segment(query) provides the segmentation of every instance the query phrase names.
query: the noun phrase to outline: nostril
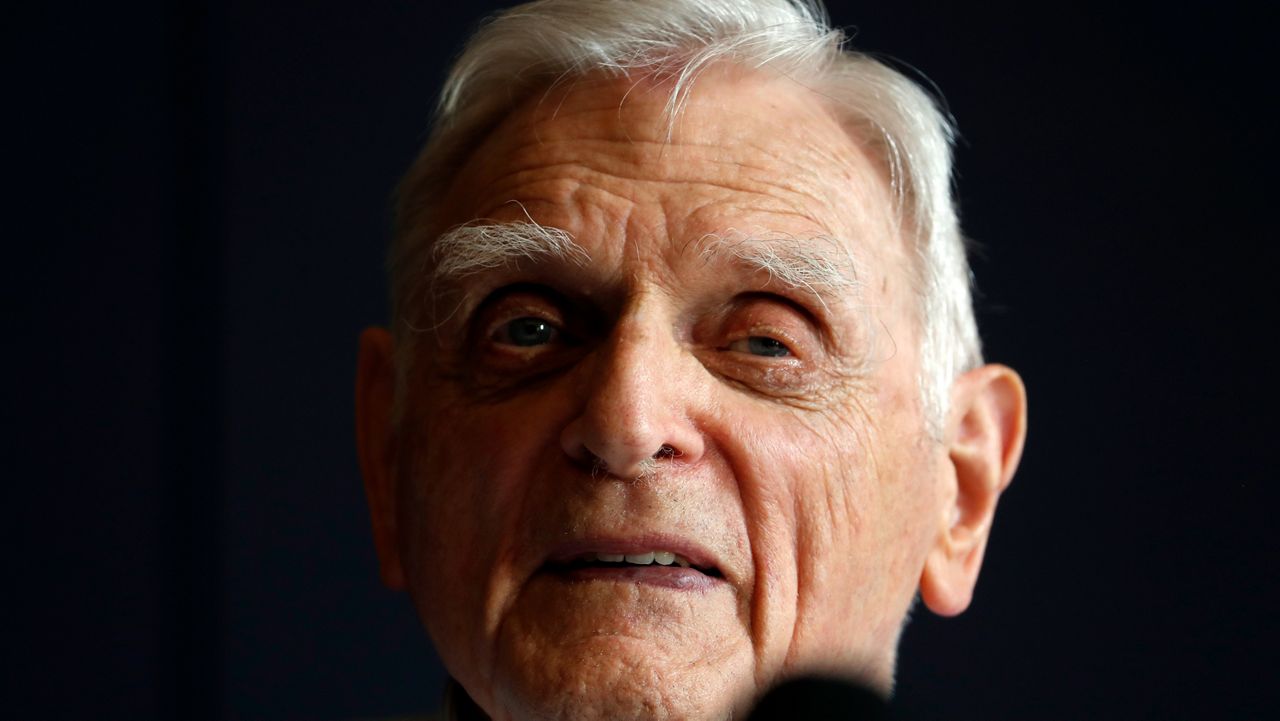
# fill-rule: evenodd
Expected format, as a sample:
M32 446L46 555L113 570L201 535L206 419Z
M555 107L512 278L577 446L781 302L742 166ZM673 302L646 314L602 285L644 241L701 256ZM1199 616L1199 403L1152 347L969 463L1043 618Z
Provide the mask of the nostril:
M634 462L630 465L614 465L605 457L592 451L590 447L584 445L578 446L578 452L570 455L577 464L590 471L592 477L597 478L612 475L622 478L647 478L659 470L658 462L678 458L686 454L670 444L664 444L651 455Z

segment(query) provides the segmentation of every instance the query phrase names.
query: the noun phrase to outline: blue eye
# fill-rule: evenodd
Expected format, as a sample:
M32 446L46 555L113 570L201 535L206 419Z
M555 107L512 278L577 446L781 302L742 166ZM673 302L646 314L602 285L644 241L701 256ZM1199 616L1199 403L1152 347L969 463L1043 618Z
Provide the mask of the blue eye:
M493 340L503 343L523 347L533 347L547 344L555 340L558 334L557 329L551 324L543 319L534 317L522 317L510 321L496 329L493 336Z
M744 339L737 340L730 344L729 348L736 351L749 353L753 355L768 357L786 357L792 355L790 349L780 341L766 336L751 336Z

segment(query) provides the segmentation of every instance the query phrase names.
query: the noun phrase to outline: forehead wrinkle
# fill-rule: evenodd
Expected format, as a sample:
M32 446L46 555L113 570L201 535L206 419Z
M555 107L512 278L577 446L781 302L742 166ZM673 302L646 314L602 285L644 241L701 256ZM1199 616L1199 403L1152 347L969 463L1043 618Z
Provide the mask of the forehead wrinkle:
M732 138L653 140L631 136L618 123L603 127L564 128L552 124L558 137L528 133L538 130L536 126L503 134L509 139L496 145L490 145L469 164L472 168L502 168L499 173L486 173L485 187L530 172L550 172L569 166L577 166L620 177L627 177L619 168L629 167L645 178L679 181L695 178L705 173L698 166L735 169L732 176L772 189L814 197L813 189L800 187L799 179L816 179L813 167L848 170L849 161L839 149L825 148L810 141L781 150L768 143ZM690 164L690 153L698 160Z
M766 189L709 178L685 179L647 177L641 169L629 174L632 166L624 164L615 169L605 170L568 163L547 168L545 172L503 174L490 189L491 199L480 199L479 215L503 217L510 214L506 208L514 203L523 208L527 205L539 217L570 219L565 228L576 226L588 207L612 216L617 225L641 206L662 211L660 216L667 219L690 218L706 214L722 215L727 207L733 215L751 214L793 219L805 225L826 230L828 224L822 222L814 210L811 196L783 197ZM671 206L695 196L702 197L702 202L693 209L677 210Z
M619 182L631 186L611 193L633 201L640 200L636 191L647 185L683 185L694 190L700 186L733 192L748 193L762 200L762 210L783 207L817 221L817 216L840 216L846 179L855 174L844 154L807 140L785 153L765 142L726 143L724 138L705 140L698 138L651 140L630 136L617 124L567 129L552 125L561 137L549 137L539 132L530 138L529 130L502 134L509 140L492 145L471 161L472 174L479 170L476 186L486 189L485 195L492 199L518 197L525 186L553 181L590 184L603 179L602 189ZM830 171L821 175L814 173L814 167L826 167Z

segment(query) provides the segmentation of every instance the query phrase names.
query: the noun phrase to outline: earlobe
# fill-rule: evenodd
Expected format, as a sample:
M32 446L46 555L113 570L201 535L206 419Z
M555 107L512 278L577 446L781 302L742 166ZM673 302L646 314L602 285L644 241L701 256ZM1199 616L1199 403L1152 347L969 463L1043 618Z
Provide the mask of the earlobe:
M951 616L963 612L969 605L977 579L999 496L1008 487L1020 458L1026 433L1026 395L1021 379L1012 369L998 365L987 365L962 375L953 386L951 411L946 430L947 458L939 471L943 488L938 537L927 558L920 585L921 598L938 615Z
M355 395L356 435L357 447L370 513L373 534L384 584L393 589L404 589L405 579L397 545L394 466L395 452L395 432L392 421L395 381L392 338L386 329L370 327L364 330L360 336Z

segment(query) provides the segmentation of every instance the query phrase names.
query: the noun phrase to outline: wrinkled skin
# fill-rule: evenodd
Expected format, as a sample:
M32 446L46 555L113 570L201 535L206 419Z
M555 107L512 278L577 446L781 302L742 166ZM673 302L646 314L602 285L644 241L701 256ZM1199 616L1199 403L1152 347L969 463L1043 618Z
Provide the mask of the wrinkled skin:
M391 586L406 586L449 671L493 718L721 718L744 713L752 699L784 675L820 669L855 675L886 691L891 686L898 632L917 589L939 613L957 613L967 604L990 517L976 518L956 446L985 428L968 420L969 394L961 388L942 443L926 434L917 385L919 343L906 242L893 223L891 194L882 166L845 132L819 96L793 83L741 72L717 71L702 76L668 137L667 88L651 82L585 80L536 98L513 113L475 152L441 204L449 213L435 233L467 221L528 221L566 230L591 256L586 266L549 258L465 277L416 339L402 425L389 427L391 340L383 330L365 332L359 396L361 447L384 577ZM720 575L690 589L608 578L571 582L547 570L548 557L566 541L608 539L654 546L688 544L706 554ZM858 288L824 298L706 248L709 236L766 235L797 244L829 244L856 265ZM1002 385L994 441L983 439L991 508L1013 469L1021 439L1021 387L1009 370L990 366L978 386ZM540 318L555 335L530 346L511 341L511 320ZM980 537L976 551L955 541L972 530Z

